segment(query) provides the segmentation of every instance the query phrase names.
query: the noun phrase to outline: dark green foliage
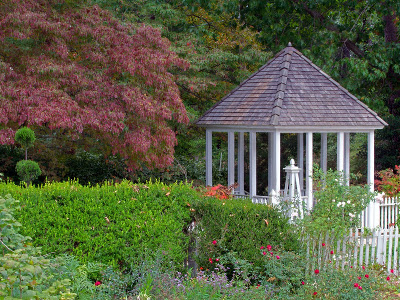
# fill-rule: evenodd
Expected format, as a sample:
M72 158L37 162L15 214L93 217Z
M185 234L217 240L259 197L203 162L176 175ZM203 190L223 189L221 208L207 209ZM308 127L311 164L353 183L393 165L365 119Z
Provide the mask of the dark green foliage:
M21 180L29 184L31 182L36 179L41 175L41 171L39 166L37 162L29 160L22 160L17 163L16 168L17 173Z
M187 203L198 197L198 193L188 185L178 184L167 186L161 183L154 183L134 185L130 182L124 181L119 184L106 183L100 186L84 187L75 182L49 183L39 188L31 187L24 188L11 184L0 183L0 190L11 194L20 201L22 209L16 213L17 220L24 224L23 234L31 236L34 240L34 245L42 247L43 252L59 254L64 253L73 254L83 262L92 261L98 261L116 266L125 267L130 259L135 259L146 249L154 252L159 250L164 252L171 260L179 265L184 260L189 238L183 231L190 221L190 212Z
M254 204L249 200L236 199L222 200L218 200L214 198L205 198L204 200L195 202L192 206L195 211L196 219L199 223L197 225L196 230L198 237L198 264L204 268L208 268L213 266L209 261L210 258L214 260L227 255L232 252L236 252L240 258L245 260L254 264L253 267L262 265L262 255L260 255L260 247L270 245L275 249L298 250L299 246L299 242L286 218L274 207L267 205ZM215 245L211 242L216 241Z

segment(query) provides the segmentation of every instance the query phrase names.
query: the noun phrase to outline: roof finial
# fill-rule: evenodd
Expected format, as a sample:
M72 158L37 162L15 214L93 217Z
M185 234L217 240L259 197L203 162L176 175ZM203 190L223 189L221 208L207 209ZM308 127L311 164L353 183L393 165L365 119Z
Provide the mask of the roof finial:
M288 47L292 47L292 45L290 41L288 44Z

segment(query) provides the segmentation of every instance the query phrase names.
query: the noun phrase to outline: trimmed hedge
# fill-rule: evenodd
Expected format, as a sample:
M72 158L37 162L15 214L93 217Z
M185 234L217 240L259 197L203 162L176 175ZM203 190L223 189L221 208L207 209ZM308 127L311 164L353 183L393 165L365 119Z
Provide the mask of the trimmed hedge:
M198 193L189 185L183 184L173 184L168 186L161 183L136 184L126 181L116 184L107 183L91 187L82 186L76 182L47 183L39 187L26 187L18 186L12 183L0 183L0 190L2 194L10 193L14 198L20 200L21 210L15 212L16 219L23 224L21 234L33 237L34 245L42 247L43 253L53 253L57 254L66 253L73 255L80 259L82 263L89 261L98 261L116 266L125 267L131 259L139 258L146 249L155 252L159 250L164 251L170 261L181 264L187 256L189 238L184 232L191 220L189 203L200 197Z
M262 265L263 259L260 248L269 245L273 246L273 250L297 251L299 247L298 235L293 231L294 227L290 225L287 218L275 208L268 205L254 204L248 199L232 199L220 200L210 197L203 200L194 202L192 206L195 210L196 219L198 223L197 228L198 262L200 267L213 269L213 263L210 263L210 258L214 263L217 258L222 262L226 262L233 256L245 260L255 267ZM236 266L231 265L231 270Z

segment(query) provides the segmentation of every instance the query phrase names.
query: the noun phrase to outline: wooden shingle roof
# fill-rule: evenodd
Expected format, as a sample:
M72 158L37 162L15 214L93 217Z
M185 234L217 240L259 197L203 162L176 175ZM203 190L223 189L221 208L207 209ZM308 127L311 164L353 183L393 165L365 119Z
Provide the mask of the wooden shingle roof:
M280 127L313 128L327 127L338 128L382 128L387 124L374 112L314 64L300 52L289 44L288 46L210 109L196 122L198 126L213 127L257 127L276 128Z

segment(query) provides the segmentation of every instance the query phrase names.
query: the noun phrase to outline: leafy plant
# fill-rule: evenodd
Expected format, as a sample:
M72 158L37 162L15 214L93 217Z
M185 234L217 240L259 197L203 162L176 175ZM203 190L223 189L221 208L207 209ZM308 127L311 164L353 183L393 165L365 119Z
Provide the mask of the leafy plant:
M21 127L15 134L15 141L22 145L25 151L25 160L27 160L27 152L28 148L32 147L36 139L35 134L33 130L27 127Z
M17 163L16 168L17 173L21 179L21 180L25 182L29 185L32 181L38 178L41 174L41 170L37 162L29 160L22 160Z
M315 189L314 196L316 203L311 212L306 213L304 219L299 223L311 234L325 232L328 230L334 230L337 232L343 232L348 229L359 225L361 212L367 207L370 202L375 200L375 193L371 192L369 185L360 186L346 185L344 176L342 172L334 171L330 169L326 173L317 167L314 170L313 180Z
M378 175L380 179L379 180L375 180L375 184L378 190L378 191L383 192L388 196L392 197L397 196L400 192L400 165L395 165L395 172L393 169L389 168L388 169L377 172L377 176Z

